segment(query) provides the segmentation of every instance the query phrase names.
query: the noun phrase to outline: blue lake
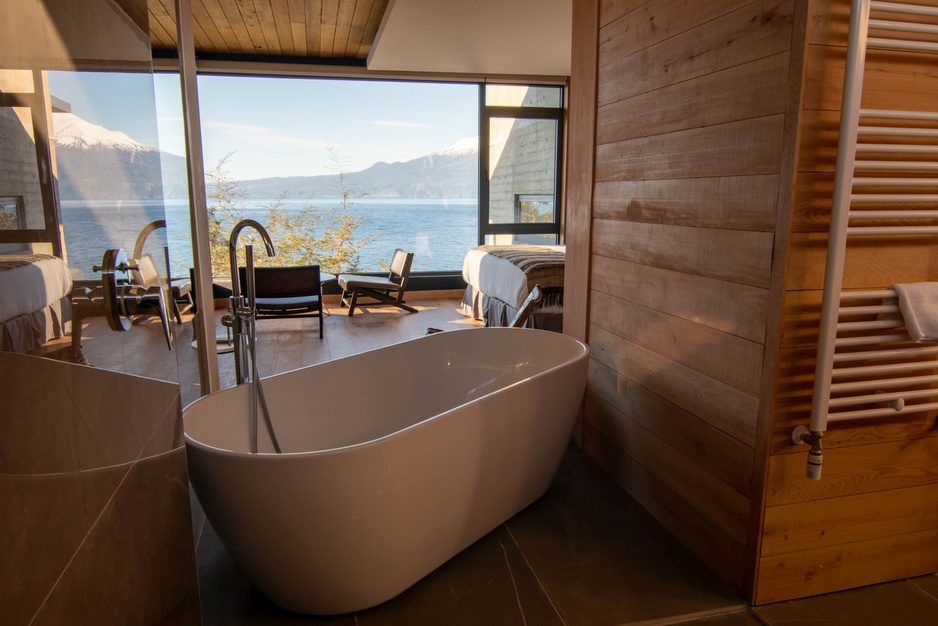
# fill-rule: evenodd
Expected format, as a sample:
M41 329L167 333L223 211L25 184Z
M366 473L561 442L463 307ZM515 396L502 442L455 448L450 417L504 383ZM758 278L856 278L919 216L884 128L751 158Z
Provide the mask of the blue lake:
M460 270L465 253L477 244L478 210L477 200L447 200L358 199L348 212L364 221L356 232L356 238L361 239L377 233L376 239L360 251L360 271L380 270L388 264L395 248L402 248L415 252L414 271ZM137 235L143 226L152 221L166 218L167 231L156 231L148 240L147 249L155 255L168 242L174 277L187 275L192 259L188 201L182 200L161 201L62 201L62 213L69 266L82 271L88 279L96 277L91 267L100 264L104 250L111 248L123 248L128 254L132 252ZM245 200L242 215L264 224L269 200ZM312 203L323 211L338 205L337 200L317 199ZM283 204L288 212L296 212L303 208L305 201L287 200Z

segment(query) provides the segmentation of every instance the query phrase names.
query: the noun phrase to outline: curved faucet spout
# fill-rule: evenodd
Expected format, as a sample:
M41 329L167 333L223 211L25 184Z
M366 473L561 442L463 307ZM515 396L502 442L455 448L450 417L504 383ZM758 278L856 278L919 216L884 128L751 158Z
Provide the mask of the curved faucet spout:
M236 302L240 295L239 278L237 267L237 248L239 235L244 228L249 226L258 232L263 239L268 256L275 256L275 251L273 243L266 229L258 222L252 219L244 219L235 224L231 232L229 239L229 255L232 289L232 294Z

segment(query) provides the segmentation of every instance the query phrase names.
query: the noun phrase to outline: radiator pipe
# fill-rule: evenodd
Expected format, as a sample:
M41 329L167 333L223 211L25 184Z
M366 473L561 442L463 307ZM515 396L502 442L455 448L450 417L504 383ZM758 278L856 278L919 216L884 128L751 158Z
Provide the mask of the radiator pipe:
M810 431L807 426L800 425L792 431L791 440L797 445L809 444L811 448L808 453L806 472L806 478L813 480L821 480L821 474L823 457L822 450L822 439L823 433L818 431Z

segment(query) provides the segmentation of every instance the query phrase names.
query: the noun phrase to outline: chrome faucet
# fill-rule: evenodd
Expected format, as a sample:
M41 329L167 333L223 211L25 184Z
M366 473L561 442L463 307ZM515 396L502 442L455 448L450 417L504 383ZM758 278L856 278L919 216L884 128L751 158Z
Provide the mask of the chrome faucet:
M249 226L258 232L263 239L268 256L275 256L275 249L269 234L261 224L251 219L244 219L235 224L229 238L229 254L232 294L229 300L229 313L222 319L223 324L232 328L232 337L234 349L236 385L249 382L247 367L247 349L253 352L255 339L253 335L255 310L253 245L246 245L246 276L245 295L241 293L237 260L237 248L239 235L244 228ZM245 332L250 334L246 345L245 341Z

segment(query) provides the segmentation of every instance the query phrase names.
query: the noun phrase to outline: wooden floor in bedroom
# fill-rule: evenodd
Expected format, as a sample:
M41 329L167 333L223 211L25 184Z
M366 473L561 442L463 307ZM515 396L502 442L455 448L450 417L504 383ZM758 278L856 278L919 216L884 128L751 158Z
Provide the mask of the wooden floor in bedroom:
M483 324L463 316L458 309L461 295L454 292L430 293L416 292L406 299L419 312L415 314L390 306L359 306L351 317L339 306L337 297L325 297L324 337L319 339L317 318L266 319L257 321L257 366L263 377L350 355L425 335L429 327L450 330L479 327ZM97 367L181 383L183 404L188 404L200 397L197 353L193 346L192 315L185 315L183 324L177 327L176 351L168 351L160 321L155 317L143 319L126 332L111 331L103 317L86 319L83 325L83 352L89 364ZM221 388L232 386L235 378L233 354L218 354ZM219 321L225 309L215 309L217 335L224 336L226 331Z

